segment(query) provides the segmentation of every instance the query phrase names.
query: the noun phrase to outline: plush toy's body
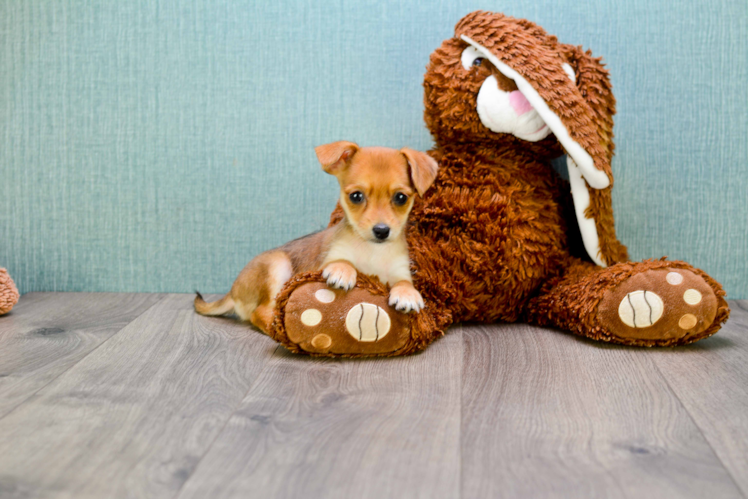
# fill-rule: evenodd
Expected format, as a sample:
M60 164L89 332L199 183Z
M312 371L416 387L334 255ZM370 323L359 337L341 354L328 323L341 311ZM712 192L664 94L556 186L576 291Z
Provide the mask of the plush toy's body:
M509 322L520 320L528 298L546 282L550 274L564 265L568 257L565 216L569 189L552 171L550 164L515 155L486 157L467 151L447 147L430 152L441 165L437 183L412 213L414 223L409 232L409 243L416 273L416 285L435 306L431 312L445 317L438 323L446 325L454 321Z
M408 238L415 285L426 301L426 310L407 317L387 307L385 287L363 276L351 295L336 293L333 303L321 303L314 297L323 279L313 272L295 277L279 295L272 335L293 351L321 355L365 356L407 354L423 349L452 323L464 321L495 322L527 321L533 324L554 326L595 339L635 345L677 345L691 342L715 333L730 314L720 284L685 262L651 261L628 263L626 249L615 237L611 199L612 118L615 105L606 73L599 61L575 47L564 45L530 22L478 11L467 16L457 24L456 35L433 53L425 78L425 119L437 145L430 153L439 163L437 181L412 210ZM567 152L571 185L555 174L550 161ZM319 310L323 321L312 329L297 319L310 308ZM323 349L315 348L312 339L322 333L333 340ZM339 209L333 214L332 223L340 217ZM389 316L384 329L381 316ZM367 328L376 329L376 338Z

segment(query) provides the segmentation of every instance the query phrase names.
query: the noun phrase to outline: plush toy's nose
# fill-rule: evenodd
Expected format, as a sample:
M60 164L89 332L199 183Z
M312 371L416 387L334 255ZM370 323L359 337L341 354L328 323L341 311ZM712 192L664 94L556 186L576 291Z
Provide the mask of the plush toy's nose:
M509 93L509 102L516 114L520 116L532 110L533 109L531 105L524 95L519 91L513 91Z

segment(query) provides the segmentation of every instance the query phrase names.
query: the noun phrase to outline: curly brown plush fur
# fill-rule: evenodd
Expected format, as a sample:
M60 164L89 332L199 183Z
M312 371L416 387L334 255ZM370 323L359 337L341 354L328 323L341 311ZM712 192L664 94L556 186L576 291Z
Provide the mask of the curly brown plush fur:
M0 316L9 312L19 300L19 293L12 279L5 268L0 268Z
M437 144L430 153L441 167L434 185L414 207L410 217L408 236L414 282L426 301L426 310L409 321L410 339L393 352L367 352L366 345L352 353L332 346L316 351L289 340L283 309L290 296L305 300L302 284L321 280L317 272L297 277L280 293L273 336L293 351L325 355L395 355L417 352L439 337L450 324L463 321L502 322L526 321L540 326L553 326L597 340L643 346L669 346L689 343L714 334L730 314L721 286L702 271L680 261L627 262L627 249L616 239L611 201L614 99L606 70L597 58L577 47L563 44L531 22L482 11L467 14L456 26L455 35L432 54L424 80L425 121ZM554 133L534 142L488 129L477 111L477 96L488 77L493 76L502 91L511 92L526 83L524 94L536 92L555 119L545 121ZM551 167L550 160L566 152L577 164L590 157L583 184L589 194L589 204L584 210L584 217L593 221L597 239L581 241L569 185ZM469 45L491 60L466 69L460 56ZM359 285L373 296L387 293L381 285L361 277ZM623 323L628 303L634 312L633 327ZM583 248L593 251L606 268L591 263ZM638 293L650 310L633 310ZM664 310L658 313L656 301L664 303ZM332 217L333 224L340 216L339 208ZM573 71L573 79L564 68L567 64ZM595 178L596 190L588 179Z

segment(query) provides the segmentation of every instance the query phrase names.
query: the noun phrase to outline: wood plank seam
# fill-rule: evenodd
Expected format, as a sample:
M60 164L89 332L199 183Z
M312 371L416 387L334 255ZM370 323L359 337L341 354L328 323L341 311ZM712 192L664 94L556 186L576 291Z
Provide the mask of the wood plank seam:
M100 343L84 356L71 365L31 393L24 399L15 406L0 416L0 421L1 421L24 405L38 393L54 382L70 370L75 367L90 355L98 350L102 346L118 335L133 322L165 299L166 294L158 294L162 297L140 313L105 340Z
M461 351L460 374L459 386L460 388L460 406L458 426L458 449L457 451L459 463L459 467L457 471L457 481L458 493L460 498L465 498L463 487L464 462L462 453L463 447L463 436L462 429L463 424L465 407L464 400L464 384L465 362L465 352L466 348L465 333L462 323L453 325L447 330L446 335L453 333L459 333L461 341Z
M241 409L242 404L247 397L256 386L261 379L263 374L268 370L270 364L269 362L283 347L279 344L273 351L271 355L266 359L262 369L258 374L256 378L242 397L236 407L225 420L219 432L218 431L210 444L206 449L200 458L195 464L191 472L184 480L182 484L173 497L174 498L180 498L181 493L192 476L198 469L205 457L211 450L231 420L239 409ZM264 335L261 331L256 330L252 326L253 332Z
M611 496L741 496L734 480L694 422L691 413L682 414L686 407L662 374L652 369L655 352L601 344L560 332L521 325L501 325L504 335L498 336L499 331L475 324L464 332L466 359L464 364L462 430L462 497L539 496L571 496L588 497ZM519 441L506 448L512 437L493 431L509 421ZM694 465L709 472L692 476L685 469ZM538 467L550 475L538 477ZM534 447L537 453L520 452ZM620 395L607 392L617 387ZM518 387L516 377L524 378ZM571 446L559 446L568 440ZM570 475L570 466L577 472Z
M171 294L123 330L111 343L41 392L0 424L0 496L173 497L238 404L279 345L265 336L252 335L246 325L228 320L198 316L193 312L191 295ZM129 317L106 332L111 336ZM103 314L98 319L106 323L109 315Z
M727 465L718 451L719 446L715 446L710 437L699 424L698 420L689 409L688 405L684 403L678 393L670 382L669 378L662 370L657 360L653 360L653 364L658 372L667 385L669 389L675 396L695 426L703 436L705 441L712 450L715 456L735 485L744 497L748 497L748 491L745 490L732 471ZM748 312L748 300L731 300L729 303L734 312L741 311Z
M454 481L459 470L458 458L459 434L456 426L459 416L460 393L458 364L462 362L460 331L449 335L418 356L364 360L316 360L297 356L284 350L278 352L222 433L179 494L179 498L242 497L430 497L459 497L459 486Z
M687 405L683 402L677 392L672 386L668 378L661 370L657 362L653 360L652 364L656 368L658 374L663 380L670 391L674 396L688 416L694 426L700 433L720 464L732 481L738 491L739 491L746 497L746 493L741 487L729 468L728 468L712 442L689 410Z

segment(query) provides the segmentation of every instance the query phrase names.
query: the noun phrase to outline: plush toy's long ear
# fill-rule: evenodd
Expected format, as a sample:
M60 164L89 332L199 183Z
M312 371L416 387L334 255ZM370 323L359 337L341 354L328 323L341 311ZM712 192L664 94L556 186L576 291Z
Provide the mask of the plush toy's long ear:
M608 72L604 68L600 58L593 58L590 51L584 51L579 47L563 44L562 49L569 66L574 72L574 80L594 117L594 122L604 164L610 166L614 152L613 129L613 116L615 112L615 99L613 95ZM612 183L608 188L590 190L571 156L567 155L567 162L577 218L581 227L593 219L599 238L600 253L607 265L628 260L627 248L616 239L611 194L613 183L612 171L607 171Z
M613 151L612 128L615 106L607 73L597 59L575 47L559 44L556 38L531 22L488 12L478 11L467 15L456 25L456 35L473 47L505 76L513 80L519 90L543 119L567 153L574 204L585 247L592 260L603 266L627 259L626 249L615 237L610 190L613 182L611 163Z

